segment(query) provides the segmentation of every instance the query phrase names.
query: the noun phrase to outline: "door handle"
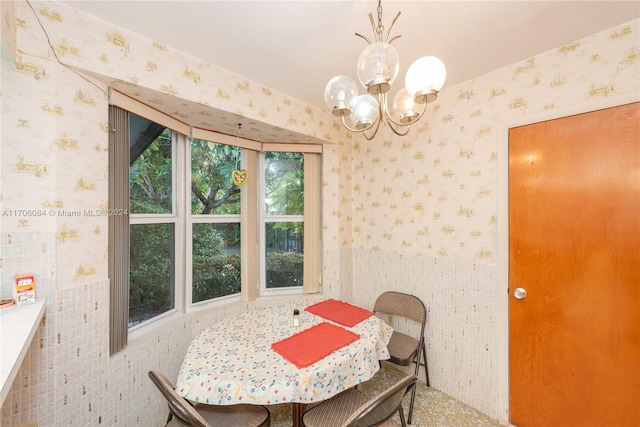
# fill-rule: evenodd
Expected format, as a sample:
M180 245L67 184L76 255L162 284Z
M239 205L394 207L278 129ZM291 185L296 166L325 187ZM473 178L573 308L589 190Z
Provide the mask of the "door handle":
M524 299L527 295L527 293L525 289L520 287L518 287L514 289L514 297L517 299Z

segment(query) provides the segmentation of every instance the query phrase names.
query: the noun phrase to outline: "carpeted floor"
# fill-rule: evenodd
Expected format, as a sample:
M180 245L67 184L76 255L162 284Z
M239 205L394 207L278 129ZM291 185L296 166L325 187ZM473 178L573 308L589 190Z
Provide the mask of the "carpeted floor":
M426 386L423 382L418 382L412 425L420 427L464 427L469 426L492 427L499 427L500 425L497 421L437 390ZM359 386L359 390L368 396L372 397L381 392L402 378L406 374L390 365L383 362L383 368L370 380ZM271 413L271 427L291 427L291 404L267 406ZM405 417L408 413L410 395L406 395L403 405L405 410ZM395 418L400 425L398 414Z

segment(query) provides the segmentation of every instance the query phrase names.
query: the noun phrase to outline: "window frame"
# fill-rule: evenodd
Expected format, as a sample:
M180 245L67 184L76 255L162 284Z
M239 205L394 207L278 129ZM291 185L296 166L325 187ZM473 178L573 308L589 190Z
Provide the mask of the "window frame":
M180 276L179 272L184 270L185 266L185 260L180 248L184 247L185 233L181 232L180 225L183 221L184 213L184 209L181 209L180 202L183 198L183 191L178 184L179 178L182 172L182 166L178 152L184 136L168 128L171 133L171 214L129 213L129 229L133 225L156 224L173 224L174 237L173 284L173 293L174 303L173 308L144 321L129 327L129 332L133 333L139 329L144 329L145 325L179 312L184 305L184 293L178 292Z
M266 251L266 223L299 222L305 223L305 214L299 215L267 215L265 195L266 191L265 168L265 155L259 157L259 164L258 169L261 177L259 181L259 205L260 207L258 216L259 232L259 258L258 272L260 279L260 294L266 296L299 295L304 294L304 273L303 276L303 285L276 288L267 288L267 282L266 277L267 271L266 264L267 260ZM293 150L285 151L277 150L277 152L298 152ZM266 150L262 153L269 152L276 152L272 150ZM307 206L305 204L305 212Z
M219 224L228 223L237 223L242 224L242 214L245 209L242 196L243 189L241 188L240 215L216 215L212 214L208 215L194 214L191 211L191 193L192 151L191 140L196 138L185 138L183 159L185 164L183 177L184 183L183 189L185 196L183 207L187 212L185 221L184 234L186 238L184 249L185 260L185 266L184 285L183 283L185 305L184 309L185 313L190 313L232 302L241 300L242 290L242 282L241 285L241 292L238 293L203 301L193 302L193 287L186 284L193 282L193 249L192 230L193 224L204 223L215 223ZM198 138L197 139L223 145L229 145L229 144ZM244 168L244 149L242 149L242 167ZM241 253L241 264L244 264L244 258ZM242 226L241 228L241 238L242 240ZM241 249L243 245L241 241Z
M132 214L127 225L150 223L174 223L175 237L174 308L151 319L126 328L124 343L120 348L112 348L111 355L125 347L128 339L133 339L179 316L193 312L212 308L235 301L249 301L264 297L317 293L320 289L321 253L321 194L320 169L323 146L315 144L277 143L260 143L191 127L110 88L110 105L131 113L163 125L171 131L173 168L172 185L172 214ZM226 145L237 146L242 149L242 168L248 171L251 178L241 187L241 205L240 209L242 282L240 293L199 302L192 303L192 288L188 285L192 278L193 245L191 231L194 223L222 223L237 222L238 218L234 215L207 215L199 218L191 213L191 139L198 139ZM264 231L266 222L264 216L264 152L304 152L305 182L304 215L298 217L304 222L305 244L303 286L271 289L266 289L265 278L266 254L264 250ZM109 276L119 269L118 265L112 267L110 262ZM127 298L129 294L129 284L127 279L126 288ZM286 221L291 221L292 216L286 216ZM309 169L310 178L306 177ZM110 246L109 251L116 249Z

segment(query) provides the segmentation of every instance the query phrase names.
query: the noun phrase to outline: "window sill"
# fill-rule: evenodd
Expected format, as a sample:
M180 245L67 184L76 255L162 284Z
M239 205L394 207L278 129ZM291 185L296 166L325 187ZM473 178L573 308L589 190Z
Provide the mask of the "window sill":
M243 303L238 293L233 295L202 303L197 303L189 307L183 312L176 309L149 321L128 329L128 342L130 343L139 338L155 331L177 320L193 314L224 308L234 304ZM256 301L268 301L288 296L295 297L305 296L300 286L299 288L284 288L265 291Z

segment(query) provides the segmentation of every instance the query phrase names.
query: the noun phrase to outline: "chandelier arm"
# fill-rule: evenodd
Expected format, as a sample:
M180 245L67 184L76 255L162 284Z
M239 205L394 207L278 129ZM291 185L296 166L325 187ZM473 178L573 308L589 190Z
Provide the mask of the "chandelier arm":
M386 106L387 100L386 93L378 94L378 117L375 122L368 127L363 130L363 134L367 140L371 140L375 137L378 132L381 123L388 114L386 114ZM370 129L375 123L375 128L372 135L367 135L366 130Z
M388 44L390 44L395 40L401 37L401 35L398 35L394 37L389 41L388 40Z
M373 125L373 124L367 128L363 130L363 134L367 140L372 140L376 135L379 129L380 123L382 120L379 118L375 123L376 126L374 130L372 135L367 135L366 130L370 129Z
M385 39L385 40L389 40L389 36L392 28L393 28L393 26L398 19L401 14L401 12L399 11L393 20L387 31L387 33ZM392 41L398 37L400 37L401 36L397 36L393 38ZM389 41L387 41L387 43L392 43Z
M397 130L392 123L393 122L387 122L387 123L389 127L396 135L400 136L404 136L408 134L411 128L411 124L401 125L397 125L399 126L406 129L404 133Z
M362 133L373 127L375 123L370 124L370 125L363 129L359 129L350 127L345 120L345 116L341 114L341 121L344 127L351 132L356 133ZM379 124L379 119L375 122Z
M417 118L416 118L410 123L405 124L394 121L390 114L389 114L387 109L384 110L385 117L387 121L399 127L407 127L416 122L423 116L426 111L427 105L427 103L425 102L422 110L418 116Z
M373 32L376 37L375 36L376 41L380 41L378 36L379 32L374 21L373 15L370 12L368 15L369 17Z
M360 37L364 39L368 44L372 44L372 42L366 37L358 33L355 33L355 35Z
M380 100L379 109L380 122L385 119L389 127L395 134L399 136L403 136L407 135L410 129L410 124L403 124L395 122L389 113L387 102L387 94L385 93L379 96L379 102ZM404 133L398 130L396 127L401 128L406 128L406 131Z

